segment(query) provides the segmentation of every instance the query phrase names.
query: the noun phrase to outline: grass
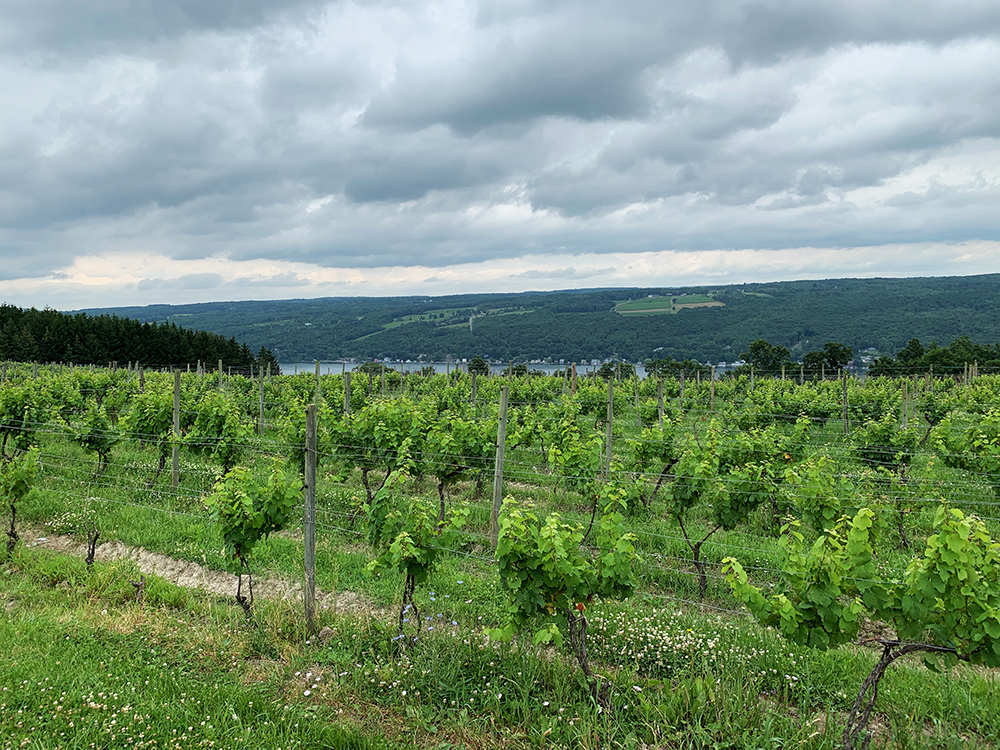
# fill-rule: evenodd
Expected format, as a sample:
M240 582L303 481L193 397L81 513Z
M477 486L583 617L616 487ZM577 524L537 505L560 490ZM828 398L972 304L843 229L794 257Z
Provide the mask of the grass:
M657 297L655 298L645 298L617 303L615 307L615 312L624 314L637 313L668 313L672 311L672 301L670 297Z
M793 646L746 619L700 615L640 598L626 606L608 602L592 607L590 649L599 674L613 687L616 711L603 714L591 703L576 666L556 651L488 641L480 628L482 585L441 570L437 585L422 592L429 622L418 642L404 649L382 617L321 614L324 638L306 641L296 607L273 601L259 607L256 627L248 627L239 610L225 601L150 578L144 603L135 603L129 580L137 575L131 562L98 563L89 572L78 558L22 547L2 570L0 646L8 656L0 666L0 739L5 747L312 747L335 748L398 747L775 747L838 748L839 727L861 677L874 663L874 652L858 649L824 654ZM881 736L899 746L954 747L995 743L1000 735L1000 697L994 680L969 669L935 676L910 663L892 671L883 685Z
M455 317L462 315L466 316L472 313L471 308L443 308L441 309L429 310L423 313L403 316L383 325L382 329L387 330L411 323L418 322L437 322L442 323Z
M143 604L135 604L128 579L137 573L125 563L99 564L89 573L78 559L35 550L22 550L3 568L5 613L0 619L0 645L6 656L0 668L0 741L3 747L74 748L101 747L170 748L207 747L230 748L378 748L355 727L326 714L326 710L294 694L281 662L260 649L261 633L248 628L228 607L152 578Z
M736 530L716 533L704 549L710 575L707 598L700 604L686 544L661 506L633 510L628 523L639 535L641 592L626 603L596 602L588 606L590 655L596 672L612 686L616 711L599 711L567 651L488 641L482 628L502 624L505 604L483 535L489 527L488 500L476 496L473 482L458 483L448 501L469 506L470 542L459 555L450 555L416 594L425 621L417 643L403 648L393 625L403 587L399 574L366 575L370 553L349 520L364 495L356 475L336 482L337 464L322 463L318 488L317 584L324 591L356 591L367 605L354 613L319 612L324 638L306 640L298 602L259 600L255 627L249 627L232 599L185 590L149 575L144 604L134 602L135 563L98 561L90 572L79 559L20 545L12 562L0 566L0 648L9 656L0 667L0 747L117 747L328 747L525 748L838 747L845 714L877 654L857 646L823 654L794 646L731 611L735 607L719 574L720 559L734 552L767 583L779 560L773 528L764 508ZM97 521L102 536L224 571L228 566L219 536L200 503L218 471L211 463L181 451L181 487L172 491L167 475L147 490L156 459L153 450L122 442L102 480L93 480L94 459L61 434L43 435L43 477L18 511L23 524L83 539L86 521ZM891 670L880 688L877 740L897 747L995 746L1000 740L1000 693L992 673L960 668L938 675L906 661ZM591 505L548 473L535 449L516 449L508 457L522 476L507 489L517 497L587 524ZM260 543L250 559L256 574L298 581L302 570L301 530L296 528ZM919 502L927 491L917 480L929 471L927 455L914 462L908 528L918 544L928 533L933 504ZM837 423L811 428L810 438L830 451L840 472L864 482ZM986 485L938 468L942 491L966 502ZM888 526L880 563L898 569L909 558ZM696 428L706 389L689 384L684 403ZM713 524L707 511L698 509L688 527L696 535ZM432 480L411 480L406 492L437 496ZM634 418L625 409L615 440L637 433ZM263 441L258 448L261 467L279 446ZM721 411L726 387L718 385Z
M645 298L616 303L615 312L627 315L641 315L675 313L681 309L689 307L716 306L724 306L724 303L715 300L712 296L704 294L697 294L672 297L663 297Z

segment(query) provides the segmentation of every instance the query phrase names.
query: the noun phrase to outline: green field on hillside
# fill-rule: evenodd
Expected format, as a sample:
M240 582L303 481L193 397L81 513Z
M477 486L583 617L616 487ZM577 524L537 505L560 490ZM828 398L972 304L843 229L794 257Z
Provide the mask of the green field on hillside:
M693 294L670 297L650 297L617 303L614 311L629 316L644 315L667 314L675 313L682 309L689 307L708 306L724 306L724 303L717 301L709 294Z

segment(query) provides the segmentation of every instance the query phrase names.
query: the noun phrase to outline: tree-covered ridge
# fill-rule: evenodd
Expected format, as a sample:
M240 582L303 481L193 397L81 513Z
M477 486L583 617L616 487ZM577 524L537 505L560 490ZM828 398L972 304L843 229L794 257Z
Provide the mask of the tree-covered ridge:
M173 306L165 305L99 310L150 322L174 322L245 340L252 349L265 345L283 361L348 358L434 358L481 356L496 360L621 358L631 361L665 357L706 361L733 361L758 338L787 348L795 361L828 342L840 342L857 353L872 349L878 354L895 354L914 336L925 342L949 342L965 335L976 341L1000 341L1000 308L993 303L1000 291L1000 274L978 276L907 279L848 279L762 283L707 287L626 289L380 298L334 298L306 300L226 302ZM630 316L613 312L617 302L656 295L709 294L724 307L685 309L673 314Z
M276 368L277 362L268 350L261 348L255 357L246 343L240 344L235 337L227 338L219 334L182 328L173 322L141 322L131 318L112 315L65 314L54 310L23 309L3 303L0 307L0 360L55 362L105 365L110 362L134 362L144 365L194 365L199 362L214 364L221 359L227 367L242 368L270 363Z

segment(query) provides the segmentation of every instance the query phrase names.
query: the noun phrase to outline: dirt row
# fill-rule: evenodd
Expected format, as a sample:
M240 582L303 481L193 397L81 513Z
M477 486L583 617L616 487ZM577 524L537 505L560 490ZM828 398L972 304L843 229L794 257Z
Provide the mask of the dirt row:
M95 551L95 561L132 560L144 575L156 575L179 586L196 589L223 596L235 595L235 579L233 574L208 568L192 561L181 560L139 547L129 546L117 540L100 544ZM26 546L86 557L87 545L71 536L45 533L37 529L19 529L22 544ZM303 583L294 583L282 578L254 578L254 594L256 598L286 600L303 600ZM316 590L317 604L341 612L353 612L370 610L371 606L353 591L323 592Z

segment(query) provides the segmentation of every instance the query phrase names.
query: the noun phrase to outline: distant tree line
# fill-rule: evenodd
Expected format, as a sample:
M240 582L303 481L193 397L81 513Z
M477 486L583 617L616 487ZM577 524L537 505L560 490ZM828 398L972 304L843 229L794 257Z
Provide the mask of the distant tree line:
M116 361L122 364L132 362L147 366L170 365L194 365L200 361L211 366L221 359L226 366L240 369L270 364L274 373L278 372L278 363L270 351L262 346L256 356L245 343L213 333L185 329L173 323L142 323L136 320L109 315L88 316L85 312L71 315L52 310L23 309L3 303L0 307L0 361L31 361L105 365Z
M765 339L755 339L739 357L746 363L729 372L733 376L745 375L752 369L758 375L777 375L783 371L790 376L801 373L811 379L835 374L853 360L853 348L838 342L828 342L820 349L811 350L804 355L801 361L792 360L790 349L784 346L772 344Z
M968 365L974 365L980 373L1000 373L1000 345L977 344L967 336L961 336L944 348L935 342L926 347L916 338L912 338L898 353L896 357L880 356L868 367L868 374L874 376L904 376L916 373L924 374L933 371L941 375L963 373ZM822 372L833 373L851 362L853 355L852 348L837 342L827 342L823 348L807 352L800 362L792 360L790 351L786 346L772 344L764 339L756 339L740 357L747 363L730 372L734 375L744 374L752 367L756 373L763 375L776 374L784 369L787 374L795 375L801 367L807 377L814 378Z
M883 356L876 359L868 371L870 375L902 376L933 371L939 374L963 373L967 365L975 365L980 373L1000 373L1000 344L991 345L974 343L968 336L961 336L946 347L941 347L935 341L926 347L916 338L911 339L905 347L899 351L896 357Z

